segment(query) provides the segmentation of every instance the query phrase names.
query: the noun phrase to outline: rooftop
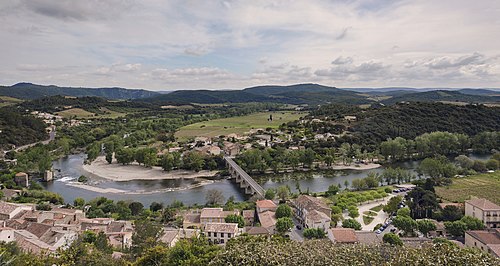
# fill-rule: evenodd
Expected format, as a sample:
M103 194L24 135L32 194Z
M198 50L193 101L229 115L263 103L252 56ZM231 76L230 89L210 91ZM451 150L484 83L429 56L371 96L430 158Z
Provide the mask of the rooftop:
M349 228L331 228L330 230L333 236L335 244L336 243L353 243L358 242L358 239L354 230L355 229Z
M230 233L236 233L238 230L238 224L234 223L207 223L205 226L205 231L207 232L211 232Z
M201 218L212 217L221 217L222 213L223 213L223 209L221 208L203 208L200 215Z
M262 227L247 227L246 229L246 233L249 235L267 235L272 234L266 228Z
M483 210L500 210L500 206L486 199L482 199L478 198L479 199L473 199L465 201L466 204L470 204L474 206Z
M172 242L179 234L180 233L176 230L171 230L167 231L164 231L164 232L163 236L160 237L160 241L161 241L168 244Z
M320 212L316 210L312 210L307 214L307 218L312 221L317 221L330 220L331 218L329 216L322 212Z
M466 234L468 234L479 241L486 245L496 245L500 244L500 229L495 229L497 230L481 230L467 231Z
M15 204L4 202L0 202L0 214L4 214L9 215L15 210L18 208L19 208L19 206Z
M259 220L262 227L268 228L273 227L276 223L275 212L271 211L264 211L266 212L259 213Z
M318 198L307 195L300 195L295 201L295 203L309 210L315 209L317 210L322 209L326 209L330 210L330 209L326 203L322 200Z
M259 208L275 208L278 206L271 200L260 200L256 202L256 206Z

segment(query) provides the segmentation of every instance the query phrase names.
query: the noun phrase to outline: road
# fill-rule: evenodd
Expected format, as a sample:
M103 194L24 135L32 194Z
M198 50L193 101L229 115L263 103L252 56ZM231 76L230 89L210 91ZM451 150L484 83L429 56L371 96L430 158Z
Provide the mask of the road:
M294 227L292 228L290 233L287 234L289 235L291 240L295 241L302 242L304 241L303 232L303 227L301 231L297 229L297 225L299 225L302 227L299 222L295 217L292 218L294 225Z
M41 144L46 145L52 141L55 140L56 134L55 126L54 128L49 134L49 138L48 140L40 141L33 143L17 147L15 150L17 152L22 151L26 149L34 146L38 144Z

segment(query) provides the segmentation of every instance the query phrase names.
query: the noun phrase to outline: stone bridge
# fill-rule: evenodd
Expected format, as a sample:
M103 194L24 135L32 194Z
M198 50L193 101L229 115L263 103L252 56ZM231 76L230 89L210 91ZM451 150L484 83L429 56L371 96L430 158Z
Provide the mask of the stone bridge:
M245 189L245 193L249 195L254 195L256 194L264 199L265 194L265 190L251 177L230 157L226 156L224 158L232 179L233 177L236 181L236 183L240 185L240 187Z

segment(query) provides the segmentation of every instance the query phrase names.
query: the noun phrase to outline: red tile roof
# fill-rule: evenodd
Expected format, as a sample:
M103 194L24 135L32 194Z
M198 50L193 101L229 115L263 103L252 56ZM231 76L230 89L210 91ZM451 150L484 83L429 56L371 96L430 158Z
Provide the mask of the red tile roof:
M358 239L354 230L355 229L349 228L332 228L330 230L333 236L335 244L336 243L354 243L358 242Z
M470 199L472 200L468 200L465 202L483 210L500 210L500 206L486 199Z

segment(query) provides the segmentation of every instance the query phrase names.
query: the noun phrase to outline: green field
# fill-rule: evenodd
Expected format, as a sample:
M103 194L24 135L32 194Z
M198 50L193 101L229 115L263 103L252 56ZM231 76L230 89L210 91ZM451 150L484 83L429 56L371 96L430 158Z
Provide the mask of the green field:
M476 175L464 178L455 178L452 185L445 187L435 187L436 193L438 196L445 200L453 202L463 202L473 196L481 198L485 198L497 204L500 204L500 170L493 173Z
M103 107L99 109L104 112L106 113L104 114L100 114L96 115L96 114L85 110L80 108L73 108L58 112L56 113L59 115L66 118L70 118L75 116L78 118L115 118L120 117L126 115L123 113L117 112Z
M281 124L295 120L305 115L305 112L262 112L259 113L243 116L220 119L212 120L188 125L181 128L176 133L176 137L180 139L186 139L197 136L203 136L212 137L220 135L227 135L233 133L242 134L249 131L251 129L256 129L260 128L265 129L269 127L272 128L278 128ZM273 121L267 121L271 114L273 117Z
M2 107L15 104L22 102L22 100L15 98L7 96L0 96L0 107Z

